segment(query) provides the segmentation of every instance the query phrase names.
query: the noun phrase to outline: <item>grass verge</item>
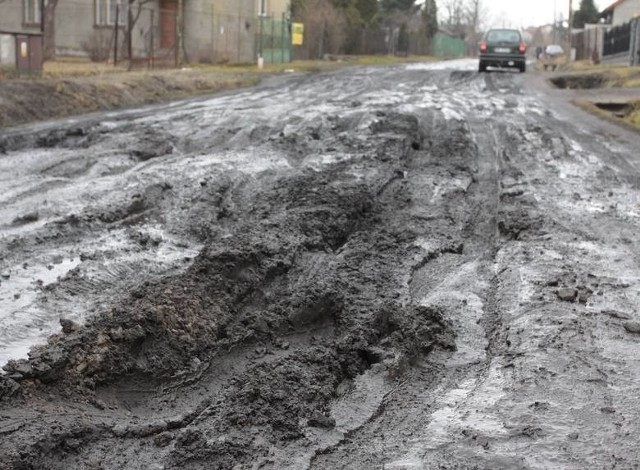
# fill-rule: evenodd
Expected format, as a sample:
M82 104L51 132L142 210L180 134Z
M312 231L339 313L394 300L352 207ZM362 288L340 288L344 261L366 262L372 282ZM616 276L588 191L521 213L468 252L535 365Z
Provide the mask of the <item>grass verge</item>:
M582 61L578 62L574 62L568 65L563 65L558 71L566 73L568 77L584 77L586 82L590 82L589 77L594 76L598 78L598 88L635 88L640 87L640 66L633 67L625 66L615 66L604 64L594 65L587 61Z
M617 125L621 125L627 129L635 132L640 133L640 101L634 101L628 104L628 109L623 116L619 117L616 114L601 108L591 101L583 100L574 100L573 104L588 112Z

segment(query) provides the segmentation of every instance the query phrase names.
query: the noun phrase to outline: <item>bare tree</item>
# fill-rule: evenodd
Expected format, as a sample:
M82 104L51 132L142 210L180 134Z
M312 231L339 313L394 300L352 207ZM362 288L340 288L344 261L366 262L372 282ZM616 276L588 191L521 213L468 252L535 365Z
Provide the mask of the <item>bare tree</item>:
M443 25L447 27L452 34L462 39L466 36L466 0L446 0L442 2L443 21Z
M132 37L134 28L141 15L145 5L152 2L154 0L128 0L127 17L126 35L127 53L129 60L131 60L133 54L132 49L133 45L133 41ZM182 34L182 32L178 30L177 34Z
M43 17L42 21L42 25L44 41L44 45L43 56L45 60L55 59L55 12L58 4L58 0L49 0L45 2L45 0L41 0L41 6L44 6L42 13Z
M467 20L469 31L470 33L475 34L479 31L481 22L482 0L467 0L467 4L466 8L467 14Z
M343 15L335 8L330 0L308 0L296 6L296 19L305 24L305 43L303 47L306 51L306 58L322 58L326 53L331 54L336 54L342 51L346 35L346 21Z
M465 40L467 44L467 50L469 55L476 55L478 48L478 44L481 38L482 24L484 22L486 11L484 3L482 0L467 0L466 12L467 34Z

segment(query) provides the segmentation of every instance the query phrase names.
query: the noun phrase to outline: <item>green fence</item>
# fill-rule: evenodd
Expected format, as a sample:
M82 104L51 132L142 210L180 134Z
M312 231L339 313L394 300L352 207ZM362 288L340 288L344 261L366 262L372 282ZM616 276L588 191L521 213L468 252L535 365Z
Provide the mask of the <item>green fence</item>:
M438 32L433 39L433 54L437 57L443 57L451 58L464 57L466 54L466 47L465 42L461 39L452 37Z
M279 19L275 19L271 17L259 17L258 22L258 33L256 39L256 48L258 55L263 57L265 63L286 63L291 61L291 44L290 23L283 17Z

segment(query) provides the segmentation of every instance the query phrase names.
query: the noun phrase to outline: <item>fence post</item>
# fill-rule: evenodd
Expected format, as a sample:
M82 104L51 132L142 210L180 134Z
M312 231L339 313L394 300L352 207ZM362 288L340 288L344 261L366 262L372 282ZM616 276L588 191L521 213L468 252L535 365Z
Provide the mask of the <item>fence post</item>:
M239 14L238 16L237 33L237 42L236 46L237 54L237 62L240 63L241 59L241 26L242 18Z
M636 29L635 27L636 34L636 49L635 60L634 65L640 65L640 18L636 18Z
M283 12L281 16L281 28L279 46L280 55L280 59L279 63L285 63L285 43L286 45L285 36L285 13Z
M288 41L287 47L289 52L289 63L293 62L294 58L293 36L293 24L292 26L293 21L291 17L290 16L287 22L287 29L289 33L287 37L287 41Z
M174 67L177 68L179 64L179 13L180 12L176 11L175 22L175 26L174 49Z
M149 60L149 66L152 70L154 67L154 42L155 14L155 10L151 9L150 12L150 37Z
M326 21L322 23L322 27L321 32L319 46L319 59L322 60L324 56L324 45L325 33Z
M568 31L568 50L566 60L567 65L570 64L572 57L572 47L573 43L572 39L573 35L573 17L574 17L572 5L573 5L573 1L569 0L569 8Z
M133 57L132 44L132 30L133 20L131 7L131 3L129 0L127 11L127 49L129 64L129 70L132 66Z
M273 15L271 18L271 64L275 63L274 62L274 51L275 27L275 23Z
M218 31L218 25L216 22L216 11L214 5L213 11L211 15L211 46L212 54L211 58L214 64L218 59L218 49L216 48L218 43L216 36L219 32Z
M632 26L631 37L631 66L640 65L640 18L636 18Z
M264 15L260 15L259 36L259 48L258 59L263 58L263 34L264 24L263 26Z
M114 44L114 67L116 67L118 62L118 43L119 21L119 3L116 3L115 25L114 26L114 35L115 39Z
M182 55L184 46L183 27L183 0L178 0L178 9L176 17L176 32L177 36L176 47L176 68L182 64Z

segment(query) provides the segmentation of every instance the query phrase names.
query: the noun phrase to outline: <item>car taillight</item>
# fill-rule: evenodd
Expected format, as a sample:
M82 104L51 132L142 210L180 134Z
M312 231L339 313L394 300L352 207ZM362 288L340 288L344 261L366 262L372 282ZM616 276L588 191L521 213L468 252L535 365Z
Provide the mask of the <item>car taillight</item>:
M487 50L487 42L486 40L482 40L480 44L480 52L486 52Z
M519 46L519 52L523 54L526 52L526 44L525 42L521 42Z

